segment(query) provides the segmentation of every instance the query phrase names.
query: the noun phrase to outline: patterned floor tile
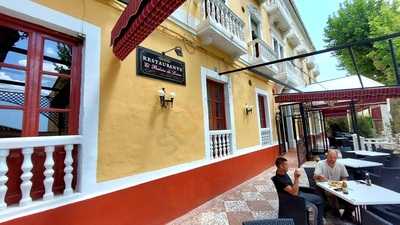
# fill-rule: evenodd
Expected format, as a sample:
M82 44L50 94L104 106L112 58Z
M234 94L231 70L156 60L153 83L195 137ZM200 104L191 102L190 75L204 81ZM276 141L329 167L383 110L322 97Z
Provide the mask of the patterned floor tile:
M245 221L253 220L254 218L251 212L227 212L228 220L230 225L243 225L241 224Z
M278 217L278 213L274 211L253 211L251 212L254 218L257 219L271 219L276 218Z
M200 223L202 225L229 225L229 222L226 213L220 213L210 212L206 212L208 213L203 213L201 214Z
M246 202L244 201L226 201L224 202L225 206L226 212L243 212L250 211L249 207L248 207Z
M273 210L273 208L269 203L268 201L264 200L257 200L255 201L248 201L246 202L248 206L251 211L269 211Z
M248 201L261 200L265 200L265 197L261 194L258 192L241 192L243 200Z

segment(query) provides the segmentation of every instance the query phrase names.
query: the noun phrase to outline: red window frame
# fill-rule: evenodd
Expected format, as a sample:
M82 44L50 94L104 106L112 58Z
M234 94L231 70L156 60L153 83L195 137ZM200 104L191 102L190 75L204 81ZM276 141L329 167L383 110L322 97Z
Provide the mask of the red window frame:
M266 97L262 95L258 95L259 114L260 116L260 124L261 128L267 128L266 111L265 103L266 99Z
M208 99L209 128L211 130L226 130L227 128L226 118L225 101L225 88L224 84L220 83L207 79L207 95Z
M28 45L27 63L25 67L23 66L4 63L0 62L0 67L13 69L24 70L26 74L24 98L24 105L20 106L14 106L0 105L0 109L13 109L23 111L22 132L21 137L34 136L39 136L39 117L41 112L64 112L68 113L68 135L78 134L81 78L82 50L82 40L48 29L44 27L4 15L0 14L1 18L0 25L6 27L26 32L29 36ZM40 108L40 100L41 82L42 74L60 77L64 77L70 80L70 86L69 107L65 109L49 108ZM44 71L42 70L43 60L43 49L45 40L59 41L72 46L72 52L71 71L69 75Z

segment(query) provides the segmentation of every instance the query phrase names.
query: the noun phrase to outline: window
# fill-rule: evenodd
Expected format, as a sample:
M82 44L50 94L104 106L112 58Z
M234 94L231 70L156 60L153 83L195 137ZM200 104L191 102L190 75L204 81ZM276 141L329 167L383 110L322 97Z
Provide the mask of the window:
M250 18L251 24L251 32L252 40L259 39L261 39L260 30L260 26L259 22L258 22L252 17Z
M259 119L260 135L260 144L263 146L267 145L272 144L272 136L270 120L269 114L268 99L267 97L268 93L262 90L258 89L256 89L257 97L257 103Z
M272 40L273 38L273 48L275 53L278 58L284 58L284 48L282 44L275 38L273 36Z
M262 95L258 95L259 112L260 118L260 124L261 128L269 128L269 120L267 119L268 117L268 108L266 96Z
M219 83L211 80L207 80L207 89L208 103L209 125L209 129L212 130L226 130L227 128L226 124L225 103L225 91L224 84Z
M0 137L42 136L76 134L78 130L80 86L81 42L74 38L47 30L43 28L3 16L0 22Z

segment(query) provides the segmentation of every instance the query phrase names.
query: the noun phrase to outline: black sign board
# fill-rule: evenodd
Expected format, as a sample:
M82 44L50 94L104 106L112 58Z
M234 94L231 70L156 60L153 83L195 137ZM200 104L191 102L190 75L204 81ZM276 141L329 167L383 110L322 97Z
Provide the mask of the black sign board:
M168 81L184 85L186 84L185 73L185 63L183 62L143 47L137 47L137 74L140 75Z

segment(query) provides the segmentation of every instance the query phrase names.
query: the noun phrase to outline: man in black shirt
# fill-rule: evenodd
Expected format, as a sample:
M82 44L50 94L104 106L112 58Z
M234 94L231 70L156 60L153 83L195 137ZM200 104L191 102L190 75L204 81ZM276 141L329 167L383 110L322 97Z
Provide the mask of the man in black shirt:
M324 225L323 220L324 204L322 198L319 196L314 194L299 192L299 177L301 176L300 172L296 169L294 173L294 183L291 179L287 173L289 168L288 164L286 159L282 157L278 157L275 162L276 168L277 166L276 175L272 179L278 192L285 192L295 196L299 196L305 199L307 208L312 208L314 212L314 220L313 218L314 225Z

